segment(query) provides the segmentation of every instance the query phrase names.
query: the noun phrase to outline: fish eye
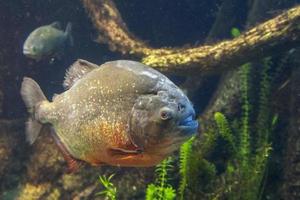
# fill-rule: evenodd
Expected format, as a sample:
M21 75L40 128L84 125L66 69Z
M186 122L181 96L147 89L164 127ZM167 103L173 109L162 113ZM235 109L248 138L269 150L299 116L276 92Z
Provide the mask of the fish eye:
M162 110L160 113L160 118L165 121L168 120L172 119L173 115L172 117L172 112L167 110Z
M32 49L35 53L37 50L38 49L34 46L33 45Z

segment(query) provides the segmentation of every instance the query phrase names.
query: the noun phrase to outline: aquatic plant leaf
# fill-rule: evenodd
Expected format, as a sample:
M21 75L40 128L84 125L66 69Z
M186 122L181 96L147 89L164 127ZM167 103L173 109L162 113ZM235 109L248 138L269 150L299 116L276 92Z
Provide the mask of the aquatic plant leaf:
M176 194L176 192L168 182L169 179L168 174L173 167L172 163L173 161L173 157L169 157L164 160L158 165L157 166L155 170L156 176L155 184L149 184L147 188L146 195L146 200L171 200L175 198Z
M178 199L183 200L185 189L188 183L188 172L190 163L192 147L193 142L195 138L196 137L193 137L190 139L181 146L180 151L180 166L179 164L180 170L179 170L181 177L180 184L178 190L180 198Z
M176 191L171 187L168 187L164 189L164 199L167 200L171 200L175 199L176 195Z
M114 174L112 174L108 177L104 176L106 175L100 176L99 177L99 182L103 185L105 189L104 190L97 193L95 194L98 195L104 195L107 199L112 200L116 200L117 193L117 189L111 181L112 177L113 179Z
M222 113L218 112L216 112L214 116L215 120L216 123L221 137L228 143L228 148L232 150L235 154L236 152L236 143L235 143L233 134L228 122L226 118Z
M272 119L271 125L272 129L275 127L278 122L278 116L279 118L278 114L275 114Z
M157 190L156 186L154 184L150 184L147 186L146 195L146 200L153 200L155 199L155 195Z
M240 30L238 28L234 27L231 29L231 36L234 38L239 37L241 34Z

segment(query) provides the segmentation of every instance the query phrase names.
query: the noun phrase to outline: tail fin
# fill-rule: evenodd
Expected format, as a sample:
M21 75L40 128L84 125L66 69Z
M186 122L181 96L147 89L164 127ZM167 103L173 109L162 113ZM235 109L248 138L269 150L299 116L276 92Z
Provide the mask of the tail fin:
M24 102L30 115L30 117L26 124L26 137L27 141L31 144L33 144L39 134L40 131L42 127L42 125L35 116L36 110L37 105L43 101L47 100L41 89L37 83L32 79L30 78L24 77L21 87L21 95Z
M72 35L72 23L70 22L69 21L66 27L65 33L68 38L70 46L74 46L74 41Z

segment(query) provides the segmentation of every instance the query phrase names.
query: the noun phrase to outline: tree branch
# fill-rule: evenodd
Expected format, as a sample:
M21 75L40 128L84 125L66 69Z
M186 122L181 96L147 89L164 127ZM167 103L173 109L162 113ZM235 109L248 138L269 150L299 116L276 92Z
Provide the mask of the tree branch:
M137 55L141 57L152 54L156 52L159 54L166 53L170 53L169 50L163 48L161 49L154 49L150 47L144 42L136 37L131 33L129 31L114 3L112 0L82 0L83 4L90 16L95 27L99 31L99 35L97 41L100 43L108 43L110 50L122 52L124 54L132 54Z
M253 28L246 32L236 39L220 42L214 45L208 45L189 48L161 48L155 49L149 46L129 32L112 0L82 0L83 3L89 14L95 26L101 35L97 41L109 44L110 50L119 51L125 54L132 54L142 57L142 62L153 67L157 68L162 71L174 71L186 72L193 71L204 72L219 71L223 69L240 65L253 59L262 58L273 53L274 50L285 50L299 45L300 35L300 5L284 12L280 15Z

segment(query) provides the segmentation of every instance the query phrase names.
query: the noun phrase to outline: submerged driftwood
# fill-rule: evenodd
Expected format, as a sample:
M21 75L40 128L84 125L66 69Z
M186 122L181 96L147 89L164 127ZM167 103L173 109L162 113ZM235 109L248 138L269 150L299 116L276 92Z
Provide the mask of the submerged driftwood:
M130 32L123 21L121 16L112 0L82 0L83 3L91 17L94 24L100 34L98 41L107 43L112 51L116 50L126 54L131 54L142 57L142 62L163 71L179 71L184 73L191 72L197 72L218 71L225 68L235 67L253 59L259 59L279 51L283 51L299 45L300 35L300 6L291 9L286 11L274 18L252 28L237 38L230 40L220 42L213 45L206 45L189 48L161 48L157 49L149 47L147 44L139 39Z

